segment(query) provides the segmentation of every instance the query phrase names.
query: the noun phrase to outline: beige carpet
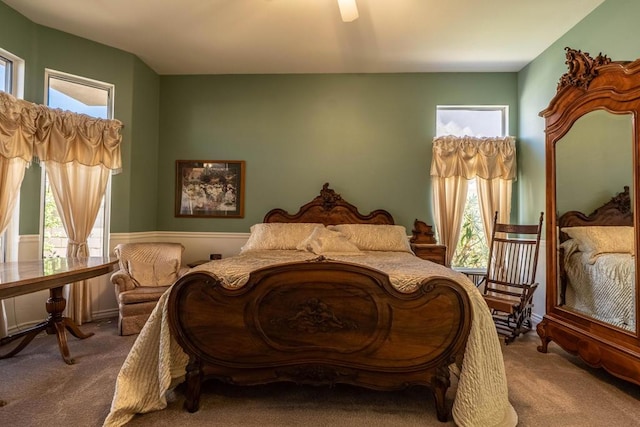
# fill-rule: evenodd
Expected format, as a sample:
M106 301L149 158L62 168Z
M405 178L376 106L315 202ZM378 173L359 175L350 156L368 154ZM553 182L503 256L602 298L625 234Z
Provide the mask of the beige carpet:
M426 388L414 388L398 392L378 392L343 386L331 388L279 384L251 387L235 387L214 383L204 386L200 411L191 414L182 410L183 396L179 387L171 396L169 407L163 411L137 416L128 426L326 426L446 426L454 424L437 422L432 396ZM83 325L82 330L95 332L96 336L81 341L69 336L69 348L77 364L69 366L61 360L54 336L41 335L16 357L0 361L0 399L7 401L7 405L0 408L0 426L100 426L109 410L117 373L135 337L116 336L116 321L104 321ZM603 371L590 368L552 343L548 355L535 351L539 341L535 333L530 333L507 346L503 346L510 398L519 416L519 426L640 426L640 387L615 378ZM448 398L453 399L455 391L455 379Z

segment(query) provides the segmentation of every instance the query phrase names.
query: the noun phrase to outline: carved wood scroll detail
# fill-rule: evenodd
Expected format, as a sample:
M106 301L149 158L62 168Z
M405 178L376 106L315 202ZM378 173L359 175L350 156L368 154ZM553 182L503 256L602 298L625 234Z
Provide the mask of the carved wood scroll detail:
M631 201L630 197L629 186L624 186L624 191L614 196L609 203L609 204L617 209L624 214L627 214L631 212ZM592 215L596 214L597 210L592 214Z
M301 383L313 383L334 384L340 382L345 382L345 379L354 380L359 376L354 372L348 369L322 365L302 365L300 366L290 367L277 369L276 372L279 377L287 377L292 378Z
M415 219L414 224L412 231L412 236L410 239L410 243L419 244L436 244L437 242L435 235L431 226L422 221Z
M557 87L558 91L567 86L572 86L586 90L589 86L590 82L598 75L598 67L611 63L611 59L601 53L594 59L586 52L565 47L566 53L566 59L565 64L567 64L569 71L561 77Z
M298 311L292 316L288 318L276 318L270 322L275 325L285 325L289 328L298 331L312 334L320 332L331 332L347 330L358 330L357 323L347 319L340 319L334 312L329 305L317 298L311 298L297 306Z
M342 197L332 189L329 188L329 184L325 183L322 188L320 192L320 197L322 200L322 205L324 210L328 211L334 208L339 201L342 200Z

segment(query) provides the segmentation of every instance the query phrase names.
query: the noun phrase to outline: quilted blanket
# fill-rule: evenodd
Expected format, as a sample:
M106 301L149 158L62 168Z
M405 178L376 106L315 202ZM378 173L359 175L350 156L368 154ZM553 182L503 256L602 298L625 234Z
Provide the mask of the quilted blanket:
M333 256L332 259L357 263L380 269L388 274L391 282L399 291L410 292L417 282L416 277L424 279L425 274L443 276L457 281L466 289L473 306L473 319L452 411L453 419L457 425L468 427L514 427L517 423L517 415L509 402L507 384L500 344L490 313L481 295L471 281L462 274L430 262L421 260L411 254L377 252L357 257ZM103 427L115 427L125 425L135 414L161 410L167 406L166 392L183 381L188 358L171 335L168 320L167 302L170 291L167 291L162 297L134 344L118 375L110 412L104 422ZM249 272L256 267L270 265L283 260L269 252L263 257L246 257L247 266L242 266L243 255L202 265L192 269L210 271L220 277L224 276L223 285L231 288L241 286L248 278ZM298 251L294 260L312 259L315 255Z
M607 323L634 332L636 327L634 300L635 302L635 259L633 255L626 253L606 253L594 258L588 253L578 252L573 253L569 252L566 258L565 267L569 281L567 288L566 299L567 306Z

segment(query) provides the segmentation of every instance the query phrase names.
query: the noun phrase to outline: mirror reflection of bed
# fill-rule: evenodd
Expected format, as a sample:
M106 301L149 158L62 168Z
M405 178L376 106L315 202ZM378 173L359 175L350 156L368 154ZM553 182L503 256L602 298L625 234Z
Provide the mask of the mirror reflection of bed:
M558 225L560 229L559 262L560 280L559 305L615 327L632 332L636 330L635 307L635 267L633 214L630 207L629 188L625 187L624 191L616 195L608 202L589 215L576 211L569 211L558 218Z
M629 331L635 331L635 272L633 214L631 206L629 186L633 184L633 127L631 114L615 114L602 110L597 110L588 113L578 119L564 137L556 143L556 202L559 232L558 253L559 259L558 304L566 309L576 311L593 319Z

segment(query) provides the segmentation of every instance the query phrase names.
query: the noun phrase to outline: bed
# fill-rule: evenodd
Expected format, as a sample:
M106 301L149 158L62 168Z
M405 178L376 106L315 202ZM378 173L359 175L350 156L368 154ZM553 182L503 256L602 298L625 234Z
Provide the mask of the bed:
M451 414L458 425L514 426L518 418L509 402L501 348L489 311L476 288L465 275L412 254L406 232L385 209L364 215L325 184L319 195L292 215L279 208L268 212L262 223L254 225L240 255L199 265L177 281L161 299L135 343L118 376L113 402L104 426L122 425L134 415L166 407L164 391L185 380L185 410L198 411L202 381L214 379L229 384L250 385L282 381L319 385L348 384L381 390L393 390L422 385L433 390L438 420L447 421ZM445 399L452 371L460 376L452 410Z
M576 211L567 212L558 218L558 225L560 229L560 261L559 265L560 283L560 304L566 307L580 312L602 322L630 331L635 331L635 310L632 302L635 300L635 235L633 225L633 214L630 207L629 187L625 187L623 191L589 215Z

